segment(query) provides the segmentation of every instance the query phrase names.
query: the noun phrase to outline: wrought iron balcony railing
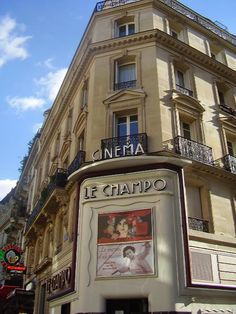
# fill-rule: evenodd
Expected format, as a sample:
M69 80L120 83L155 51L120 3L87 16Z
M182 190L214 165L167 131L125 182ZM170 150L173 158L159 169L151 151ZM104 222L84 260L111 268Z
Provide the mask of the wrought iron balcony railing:
M69 166L68 169L68 176L69 176L74 172L79 169L81 165L85 162L85 151L79 151L76 156L72 162Z
M122 157L135 155L139 155L143 154L147 152L147 137L146 133L138 133L140 134L136 134L127 136L115 137L101 140L102 159L106 159L118 157Z
M185 95L193 97L193 91L186 88L177 84L176 85L176 90L181 93Z
M224 161L225 169L231 172L231 173L236 174L236 157L228 154L229 155L227 155L223 157Z
M120 90L130 88L135 88L136 86L136 82L138 81L134 80L129 81L116 83L114 85L114 90Z
M67 170L59 168L58 168L55 174L51 177L50 176L50 181L46 187L42 190L40 198L37 203L27 221L26 226L26 231L30 227L41 211L44 205L53 191L58 187L61 188L65 187L65 186L67 182Z
M174 138L174 144L176 153L180 154L181 156L186 157L190 159L198 161L203 163L212 165L213 161L212 148L208 146L204 145L192 140L190 140L180 136L178 136Z
M188 224L190 229L200 231L209 233L209 221L207 220L200 219L198 218L188 217Z
M220 104L220 109L225 112L231 115L236 116L236 110L224 104Z

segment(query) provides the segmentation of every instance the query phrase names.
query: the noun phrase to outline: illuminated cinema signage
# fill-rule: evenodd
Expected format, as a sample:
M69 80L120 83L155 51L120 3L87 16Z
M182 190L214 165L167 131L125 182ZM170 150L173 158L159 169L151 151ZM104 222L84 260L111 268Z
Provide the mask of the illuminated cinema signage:
M142 144L142 143L133 144L131 143L129 144L128 144L112 146L108 148L106 147L101 150L96 150L96 151L92 153L92 158L94 162L96 161L103 160L120 157L133 156L141 155L145 153L145 150Z

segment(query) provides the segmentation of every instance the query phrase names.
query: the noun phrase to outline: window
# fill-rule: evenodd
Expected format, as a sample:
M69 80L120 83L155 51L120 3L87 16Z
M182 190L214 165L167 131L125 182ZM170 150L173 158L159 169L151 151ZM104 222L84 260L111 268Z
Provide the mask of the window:
M87 106L88 102L88 81L87 79L84 83L82 90L81 97L81 108L82 110Z
M117 117L116 128L116 136L119 137L124 136L133 135L138 133L138 117L135 113L135 115L129 115L125 116Z
M115 36L118 37L122 37L134 34L135 33L135 29L134 16L123 16L125 17L118 19L120 20L116 20L115 25Z
M119 26L119 37L121 37L134 34L135 32L135 24L133 23L129 23L131 24L126 24Z
M188 96L193 96L193 92L190 88L190 82L189 75L188 71L181 70L177 68L175 71L176 89L179 92Z
M83 151L84 149L84 131L79 135L78 140L78 151Z
M70 314L70 303L65 303L67 304L63 304L61 307L61 314Z
M130 88L136 87L136 65L134 57L127 57L125 58L121 58L120 60L116 61L115 82L114 90L116 90Z
M190 129L191 127L189 123L183 122L182 123L182 132L181 132L184 138L189 139L191 139L191 129Z
M211 227L210 224L210 212L209 195L209 191L204 182L198 179L193 177L186 180L186 197L188 217L188 221L189 229L205 232L210 232Z
M184 79L184 75L183 72L182 72L178 70L176 72L176 83L181 87L185 87Z
M225 58L222 47L220 47L218 43L216 44L211 42L210 44L209 42L209 54L211 58L222 63L225 63Z
M217 92L216 94L217 102L221 110L231 115L235 115L235 101L233 93L232 88L223 83L219 83L219 81L216 85Z
M169 29L168 33L174 38L180 40L184 42L187 42L187 33L183 25L179 23L175 20L169 20Z
M178 39L179 35L176 31L172 30L171 31L171 36L175 38L176 39Z
M228 153L229 155L234 156L233 142L229 141L227 141L227 145Z
M236 174L236 131L235 122L233 118L229 116L229 117L226 118L224 117L220 120L222 124L221 128L223 144L223 154L224 168L234 174Z

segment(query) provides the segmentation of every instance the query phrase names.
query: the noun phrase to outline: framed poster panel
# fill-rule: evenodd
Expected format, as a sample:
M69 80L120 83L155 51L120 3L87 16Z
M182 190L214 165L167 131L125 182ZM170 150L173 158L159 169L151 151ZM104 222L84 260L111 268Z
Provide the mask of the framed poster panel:
M98 278L107 278L127 276L140 276L155 275L153 244L152 209L142 209L140 210L135 210L119 212L103 213L98 214L98 226L97 249L97 265L96 274Z

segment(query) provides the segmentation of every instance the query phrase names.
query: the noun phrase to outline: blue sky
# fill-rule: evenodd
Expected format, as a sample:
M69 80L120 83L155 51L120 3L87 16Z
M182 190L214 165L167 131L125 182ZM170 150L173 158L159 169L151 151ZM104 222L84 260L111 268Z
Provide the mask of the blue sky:
M20 167L20 162L27 153L27 145L41 125L43 118L43 112L51 106L64 76L78 45L84 30L97 1L92 0L0 0L0 115L1 119L0 128L0 143L1 147L0 162L0 201L15 184L19 176L18 168ZM221 1L217 0L182 0L181 2L201 14L214 21L218 21L227 26L229 31L236 34L236 21L235 17L236 7L236 0Z

